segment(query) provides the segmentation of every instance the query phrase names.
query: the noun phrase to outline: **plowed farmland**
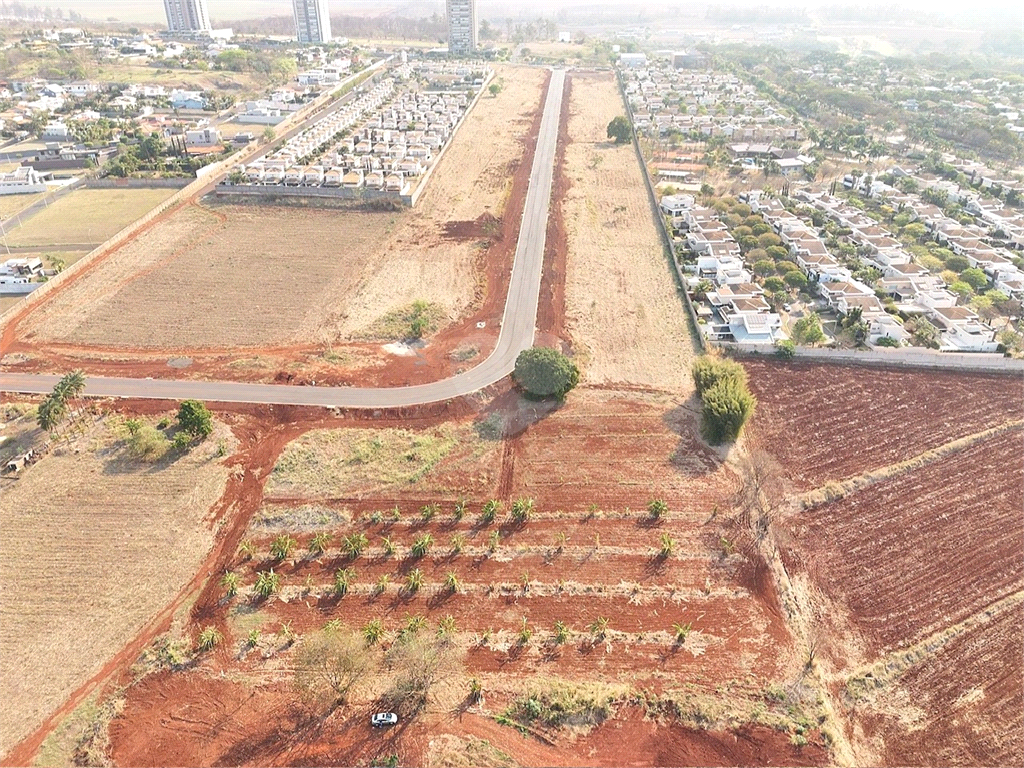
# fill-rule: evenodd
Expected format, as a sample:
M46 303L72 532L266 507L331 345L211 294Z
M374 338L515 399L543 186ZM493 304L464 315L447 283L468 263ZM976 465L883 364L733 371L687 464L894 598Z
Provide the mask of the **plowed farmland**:
M934 765L1020 765L1024 759L1024 611L1019 601L1003 611L993 620L955 638L931 657L906 673L890 691L884 690L857 705L866 711L862 718L868 730L880 733L885 743L885 761L891 765L929 764Z
M770 587L757 574L758 564L725 544L715 508L727 504L734 477L713 454L697 450L692 415L674 409L668 398L597 391L578 394L572 405L542 415L498 452L477 449L460 428L394 434L372 429L316 432L285 450L274 476L276 487L247 531L245 548L226 565L238 580L238 595L226 598L215 582L196 606L195 623L220 628L224 650L207 656L193 672L155 677L129 691L124 711L111 730L113 753L120 765L154 760L153 744L171 745L190 762L249 761L272 763L383 759L390 751L409 763L425 746L410 735L428 723L458 739L473 733L472 724L514 708L526 690L604 685L617 719L655 717L672 730L674 759L726 762L766 750L796 764L823 762L820 741L796 751L784 736L812 716L813 705L774 694L798 673L799 662ZM384 666L333 718L328 737L307 738L290 677L302 642L330 622L357 630L379 622L382 635L371 653L380 665L416 631L430 639L439 631L457 662L432 690L425 714L385 743L366 740L364 716L389 684ZM511 740L510 759L528 764L575 764L562 733L536 725L539 742ZM453 435L461 436L451 451L423 471L413 462L414 478L392 474L395 449L428 448ZM736 753L684 727L718 730L742 727L744 749ZM222 669L251 687L255 702L238 706L234 686L203 682ZM261 710L300 734L290 739L252 723ZM189 722L219 720L216 733L183 725L174 714L188 700ZM500 413L509 425L530 405L506 400ZM273 597L262 599L253 589L272 572L278 583ZM472 679L479 681L485 697L466 709L466 693ZM308 486L295 482L296 464L323 477ZM613 457L627 444L630 464L644 471L624 481L628 466ZM579 446L587 461L565 462L565 446ZM295 545L283 558L271 553L276 542L291 538ZM656 516L646 509L651 498L664 498L668 510ZM310 551L317 533L330 537L324 552ZM653 739L637 764L656 764ZM514 510L529 496L533 506L518 520ZM480 476L492 478L482 485L456 485ZM136 735L150 726L159 734L141 741ZM458 709L470 723L448 719ZM530 756L545 743L555 749Z
M839 501L807 510L793 526L794 543L824 591L849 609L852 622L877 650L887 651L911 643L963 619L1024 584L1021 542L1024 532L1021 515L1024 504L1020 474L1008 468L1019 467L1024 450L1024 438L1018 429L979 442L919 469L874 484Z
M752 362L746 364L760 402L750 441L772 452L797 487L822 486L791 499L791 508L776 520L775 539L796 594L786 598L799 603L815 642L825 656L820 675L837 700L836 708L853 760L860 763L988 765L1024 762L1024 709L1021 705L1024 575L1021 549L1024 533L1022 394L1019 377L924 371L880 370L862 367Z
M802 487L811 487L903 461L945 443L1024 416L1024 392L1019 378L1011 375L966 374L957 372L889 369L794 362L784 366L772 362L743 361L750 374L750 383L759 403L753 424L753 437L780 461L790 479Z

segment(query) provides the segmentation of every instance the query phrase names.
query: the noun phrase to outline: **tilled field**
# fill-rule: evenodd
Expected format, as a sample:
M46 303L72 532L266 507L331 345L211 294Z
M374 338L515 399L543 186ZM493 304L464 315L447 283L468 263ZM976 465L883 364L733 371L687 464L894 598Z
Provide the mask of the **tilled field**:
M789 479L805 489L905 460L951 441L1024 416L1024 394L1019 376L936 371L883 369L867 366L853 366L744 360L759 405L752 423L752 439L771 453L782 465Z
M1021 512L1024 505L1020 474L1007 468L1019 467L1024 445L1020 429L992 437L916 470L874 484L839 501L806 510L791 526L792 547L824 591L849 610L852 622L876 650L886 651L913 643L976 612L1024 584L1021 544L1024 534Z
M906 673L892 691L881 694L876 702L867 703L863 719L867 728L882 735L886 745L885 760L890 766L906 764L1004 766L1024 764L1024 613L1019 602L1005 610L995 619L955 638L933 656Z
M539 738L508 742L509 729L493 721L530 686L594 684L620 691L618 706L637 730L665 728L666 750L656 750L653 730L635 764L654 765L671 752L671 762L710 764L758 761L753 755L786 755L788 764L820 764L825 758L807 712L780 692L799 672L799 658L762 569L723 536L732 534L715 515L733 489L732 473L710 454L698 451L691 418L666 397L586 390L552 413L531 415L534 423L506 441L497 480L484 495L472 487L436 492L456 476L473 477L466 455L476 455L480 470L494 471L491 452L461 454L459 475L426 473L409 487L373 484L374 457L365 456L358 475L339 477L305 497L294 483L266 500L244 538L247 546L225 566L239 579L238 595L229 598L215 581L196 605L194 625L218 627L224 641L192 671L154 677L131 689L123 713L111 728L112 752L120 765L154 758L153 738L137 739L141 728L155 728L158 741L195 762L350 762L398 755L403 762L416 761L429 742L411 736L429 723L432 733L463 739L475 733L489 744L511 744L513 759L526 764L578 764L566 733L537 731ZM330 735L311 737L290 681L301 639L332 621L358 631L379 619L383 633L373 657L396 645L413 622L431 639L447 622L446 641L458 657L457 668L433 689L426 713L381 740L368 737L364 719L387 684L387 672L373 678L348 705L331 716ZM336 444L341 459L366 444L348 434L339 442L316 436L317 451ZM509 426L531 416L529 407L505 401L499 412ZM221 673L250 686L252 703L239 701L233 684L204 683ZM278 591L267 600L253 593L257 579L274 571ZM467 708L465 691L474 677L483 687L486 701ZM513 519L514 502L529 495L535 503L526 520ZM281 559L270 551L281 535L295 539L294 549ZM331 535L326 552L315 554L308 549L317 532ZM292 737L253 720L256 712L269 713ZM789 740L797 727L811 729L803 752ZM745 747L734 753L721 735L734 728ZM653 498L664 498L669 509L657 518L646 509ZM501 504L492 521L483 515L492 495ZM391 440L411 439L405 434L382 436L379 462ZM347 543L364 536L365 544L354 554ZM587 738L610 739L602 725ZM612 460L627 445L629 460ZM711 729L713 738L683 727ZM618 714L606 727L623 728ZM644 471L627 478L628 464ZM464 492L465 510L455 513Z

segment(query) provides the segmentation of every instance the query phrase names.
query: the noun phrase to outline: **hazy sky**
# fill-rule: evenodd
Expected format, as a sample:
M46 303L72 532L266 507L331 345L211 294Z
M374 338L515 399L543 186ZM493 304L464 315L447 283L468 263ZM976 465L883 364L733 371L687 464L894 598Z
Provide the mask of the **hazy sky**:
M688 10L699 12L702 17L706 6L800 7L811 8L834 6L896 6L959 16L968 13L1001 11L1010 13L1024 25L1024 0L972 0L968 3L958 0L899 0L893 4L860 0L752 0L707 0L697 3L668 0L662 6L678 7L683 17ZM162 0L21 0L24 4L58 7L68 10L75 10L90 18L99 19L114 17L126 21L158 21L164 17ZM562 7L601 6L634 9L652 8L651 0L621 0L617 2L603 2L597 0L479 0L482 15L500 16L523 11L550 16ZM444 0L329 0L332 11L337 14L396 12L406 15L425 15L434 10L444 13ZM211 16L217 19L250 18L291 13L291 0L208 0Z

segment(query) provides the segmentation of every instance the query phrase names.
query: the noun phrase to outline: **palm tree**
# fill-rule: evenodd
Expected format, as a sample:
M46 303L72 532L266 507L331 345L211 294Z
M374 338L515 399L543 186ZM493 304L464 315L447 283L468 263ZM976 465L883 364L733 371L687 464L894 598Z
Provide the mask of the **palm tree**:
M222 634L215 626L208 626L201 631L198 639L198 643L200 651L208 651L215 647L223 638Z
M489 524L493 522L501 505L500 501L491 498L483 507L481 513L481 521L485 524Z
M647 509L652 519L657 520L661 519L668 512L668 505L663 499L655 499L648 502Z
M456 632L456 622L453 616L447 615L440 621L437 634L439 638L446 639L450 638Z
M339 597L344 597L347 593L351 583L354 579L356 574L354 570L350 568L348 569L340 569L335 573L334 588L335 594Z
M309 546L309 551L312 556L316 557L325 553L333 537L330 533L324 532L318 532L311 538Z
M681 644L685 643L685 641L692 628L692 622L684 623L673 623L672 627L675 637L677 643Z
M384 628L381 619L373 619L362 628L362 632L367 645L373 645L378 643L384 635Z
M513 520L519 523L525 523L531 517L534 507L534 500L531 498L520 497L513 502L510 513Z
M517 638L520 645L525 645L529 643L533 635L533 630L529 627L528 622L526 617L523 617L521 626Z
M369 543L368 537L363 533L357 533L344 537L342 548L349 557L353 559L358 558L366 548Z
M44 431L50 433L52 437L56 437L56 430L66 414L66 406L57 398L50 394L45 397L38 407L36 418L38 426Z
M569 636L569 629L565 623L561 621L556 621L554 625L554 640L556 644L562 644L566 642Z
M660 540L660 548L659 553L662 558L667 558L671 556L674 550L675 543L671 536L666 533L661 535Z
M460 554L464 549L466 542L466 536L460 533L457 533L452 536L451 541L452 550L453 554Z
M225 589L227 598L233 597L237 594L239 583L239 578L236 573L229 571L222 576L220 583Z

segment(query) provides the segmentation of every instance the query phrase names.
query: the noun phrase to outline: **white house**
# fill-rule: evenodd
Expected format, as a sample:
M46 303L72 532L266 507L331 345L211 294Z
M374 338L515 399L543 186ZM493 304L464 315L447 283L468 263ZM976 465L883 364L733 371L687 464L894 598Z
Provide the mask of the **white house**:
M185 135L186 145L193 147L209 147L219 145L222 141L220 132L216 128L206 127L200 129L190 130L186 131Z
M40 135L42 140L59 141L67 141L71 140L71 133L68 127L65 123L58 121L54 121L47 124Z

